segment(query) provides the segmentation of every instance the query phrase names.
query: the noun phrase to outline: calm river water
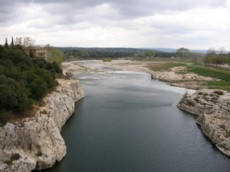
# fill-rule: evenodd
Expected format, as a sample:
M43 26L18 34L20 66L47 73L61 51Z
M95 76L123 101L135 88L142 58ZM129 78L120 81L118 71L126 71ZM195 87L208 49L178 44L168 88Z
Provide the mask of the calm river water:
M181 172L205 172L230 171L230 160L216 149L202 133L196 124L193 116L178 109L176 105L184 93L184 89L169 86L164 83L150 79L150 75L142 73L138 73L111 71L111 73L103 74L87 74L75 75L76 78L80 79L85 91L85 97L76 106L76 112L66 124L63 128L62 133L67 146L67 154L63 161L47 171L52 172L156 172L160 171Z

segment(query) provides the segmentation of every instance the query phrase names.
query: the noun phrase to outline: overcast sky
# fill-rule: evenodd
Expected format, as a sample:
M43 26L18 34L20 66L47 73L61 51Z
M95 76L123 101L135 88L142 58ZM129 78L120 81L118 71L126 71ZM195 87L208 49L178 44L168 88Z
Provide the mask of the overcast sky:
M205 49L214 48L218 49L222 47L230 51L230 0L106 0L11 0L0 0L0 43L4 43L5 37L30 36L35 39L37 44L50 44L54 46L100 47L138 47L155 48L153 47L176 48L185 47L191 49Z

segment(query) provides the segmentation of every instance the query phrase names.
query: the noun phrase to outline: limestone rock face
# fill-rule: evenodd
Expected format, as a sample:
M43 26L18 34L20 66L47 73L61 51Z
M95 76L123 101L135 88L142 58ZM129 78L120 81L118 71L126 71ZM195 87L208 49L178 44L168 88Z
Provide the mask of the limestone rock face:
M66 146L64 141L60 133L62 127L65 123L68 118L72 115L75 109L75 102L82 98L85 95L79 81L75 80L67 80L61 79L57 81L60 83L55 90L44 98L44 106L36 108L35 114L31 117L26 118L11 122L6 123L5 125L0 127L0 172L29 172L35 169L39 170L52 167L56 161L60 161L65 156L66 152Z
M230 93L225 91L215 90L202 90L190 95L186 94L176 106L181 109L194 114L198 116L197 121L205 135L210 138L213 143L220 151L229 156L230 156L230 100Z

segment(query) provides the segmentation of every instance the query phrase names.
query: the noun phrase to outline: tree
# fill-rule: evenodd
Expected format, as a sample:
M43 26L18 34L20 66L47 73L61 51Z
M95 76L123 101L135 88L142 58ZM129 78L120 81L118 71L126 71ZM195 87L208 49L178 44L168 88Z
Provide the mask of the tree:
M4 48L5 46L5 48L9 48L8 41L6 37L5 42Z
M0 45L0 60L2 58L6 58L7 56L7 52L5 47L4 49L4 47Z
M17 103L16 94L15 90L12 89L10 85L2 84L0 86L1 91L0 94L0 109L4 109L5 108L9 109L14 108L14 105L15 107Z
M226 62L229 66L230 68L230 53L228 53L226 58Z
M52 47L50 49L49 47L48 56L48 62L56 62L57 64L61 64L61 62L63 62L66 58L65 54L60 50L56 48Z
M207 65L208 64L215 64L215 60L217 56L217 53L215 49L209 49L204 59L204 63Z
M88 57L88 55L89 57L88 52L82 50L79 52L79 56L82 57Z
M180 48L176 51L176 55L179 57L185 58L189 57L190 53L190 50L186 48L182 48L184 47Z
M1 88L0 97L0 109L10 110L21 111L31 107L31 101L28 97L29 92L28 92L26 88L19 83L19 82L12 78L6 77L5 75L1 75L0 78L0 90Z
M35 57L33 52L32 49L33 48L30 48L29 53L29 57L34 58Z
M33 98L37 100L39 100L46 94L48 90L48 86L47 85L40 77L36 77L29 85L29 86L31 93L32 98Z
M12 36L12 40L10 46L11 44L11 48L14 48L14 40Z
M220 49L219 47L218 53L219 55L223 55L226 54L226 50L222 47Z
M155 55L154 51L149 50L149 51L146 52L146 57L147 55L148 60L152 60L153 59Z

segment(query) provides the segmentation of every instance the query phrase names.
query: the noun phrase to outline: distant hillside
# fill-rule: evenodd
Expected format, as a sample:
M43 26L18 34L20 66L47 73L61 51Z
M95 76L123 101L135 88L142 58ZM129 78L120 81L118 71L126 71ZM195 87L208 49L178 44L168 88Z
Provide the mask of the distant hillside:
M206 54L208 50L189 50L192 52L199 53Z
M152 50L160 51L163 52L174 53L178 50L177 49L169 48L154 48ZM202 53L203 54L207 53L207 50L198 50L190 49L190 52L198 53Z
M67 57L81 57L85 59L86 58L105 58L109 57L114 58L124 58L129 57L134 58L138 57L141 58L146 57L147 52L152 51L156 52L155 53L154 56L157 57L164 57L168 58L172 57L176 57L176 53L178 49L168 48L103 48L95 47L91 48L81 47L58 47L58 49L64 52ZM204 54L208 51L206 50L189 50L190 52L200 54Z
M145 59L148 55L150 51L153 51L154 53L154 57L161 57L170 58L175 56L175 52L164 52L157 50L153 49L135 48L96 48L68 47L58 47L58 49L62 50L65 54L67 57L72 58L94 59L110 58L114 59L119 58L129 58L141 60Z

